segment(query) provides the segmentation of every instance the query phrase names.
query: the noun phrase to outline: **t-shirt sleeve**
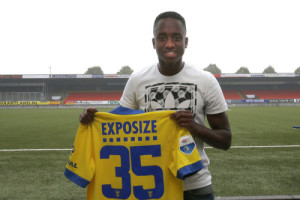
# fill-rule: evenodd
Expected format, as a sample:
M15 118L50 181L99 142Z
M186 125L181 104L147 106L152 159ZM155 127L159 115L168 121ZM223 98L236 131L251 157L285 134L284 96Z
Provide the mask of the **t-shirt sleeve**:
M123 92L122 96L120 100L120 105L124 107L136 110L138 109L136 97L136 87L135 78L135 74L132 74L128 80L124 89Z
M194 174L203 168L204 168L204 166L199 155L198 151L196 147L196 144L192 137L188 131L184 129L184 130L181 131L180 136L178 140L178 145L174 152L173 153L173 158L174 162L170 165L170 169L174 176L178 178L183 180L187 177Z
M216 114L227 111L228 109L227 104L224 97L223 93L219 84L215 77L211 74L207 82L205 93L205 110L206 114Z
M66 165L65 173L64 173L67 178L78 185L84 188L85 187L89 184L93 177L95 172L95 163L92 148L92 134L90 129L88 125L86 125L80 124L76 136L73 148L72 149L72 153L69 157L69 161Z

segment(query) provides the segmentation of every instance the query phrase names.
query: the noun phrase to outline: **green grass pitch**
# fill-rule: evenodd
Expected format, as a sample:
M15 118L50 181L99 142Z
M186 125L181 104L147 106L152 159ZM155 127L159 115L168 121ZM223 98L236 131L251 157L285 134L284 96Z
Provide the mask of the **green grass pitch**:
M211 161L210 170L212 174L215 196L243 196L300 194L300 188L300 147L279 147L275 148L231 148L228 152L211 148L205 149ZM67 179L63 175L70 151L55 151L0 151L0 199L86 199L86 190L79 187ZM0 149L71 149L79 123L78 118L83 109L73 109L0 109ZM228 111L233 137L231 146L263 146L286 145L300 145L300 129L293 129L293 126L300 126L300 107L233 107ZM107 111L111 109L107 108L100 111Z

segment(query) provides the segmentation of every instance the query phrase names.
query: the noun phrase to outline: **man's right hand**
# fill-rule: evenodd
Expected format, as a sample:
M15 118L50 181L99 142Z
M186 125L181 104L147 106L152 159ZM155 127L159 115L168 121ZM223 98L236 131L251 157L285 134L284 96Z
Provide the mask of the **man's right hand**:
M97 111L98 113L98 110L94 108L90 108L92 107L89 108L84 110L84 112L79 116L79 120L81 123L86 125L90 123L94 120L95 114Z

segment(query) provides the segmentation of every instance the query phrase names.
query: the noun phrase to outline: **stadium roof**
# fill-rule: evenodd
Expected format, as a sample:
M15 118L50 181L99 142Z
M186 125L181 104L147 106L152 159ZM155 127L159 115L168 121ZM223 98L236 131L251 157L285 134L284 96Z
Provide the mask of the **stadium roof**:
M73 78L71 79L77 78L81 79L82 78L86 79L91 78L129 78L130 75L126 75L108 74L101 75L83 74L25 74L23 75L0 75L0 79L47 79L58 78L62 79ZM214 74L214 76L218 78L220 77L223 78L221 77L227 78L225 77L235 78L233 77L241 78L245 77L246 78L264 78L271 77L269 78L278 77L299 77L300 75L300 74L290 73L283 73L263 74L256 73L254 74Z

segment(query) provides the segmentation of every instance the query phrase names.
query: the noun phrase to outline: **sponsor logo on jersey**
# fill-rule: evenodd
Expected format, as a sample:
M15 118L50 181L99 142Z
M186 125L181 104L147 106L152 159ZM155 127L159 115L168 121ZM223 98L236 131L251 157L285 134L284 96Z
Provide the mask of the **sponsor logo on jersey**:
M147 134L148 133L157 133L157 120L146 120L142 121L124 122L123 122L101 123L102 131L102 135L118 135L123 132L123 133L128 134L132 134L143 133Z
M192 136L188 135L184 136L179 139L179 145L180 151L188 155L190 155L193 151L194 150L196 145L195 144L194 140L193 140Z

